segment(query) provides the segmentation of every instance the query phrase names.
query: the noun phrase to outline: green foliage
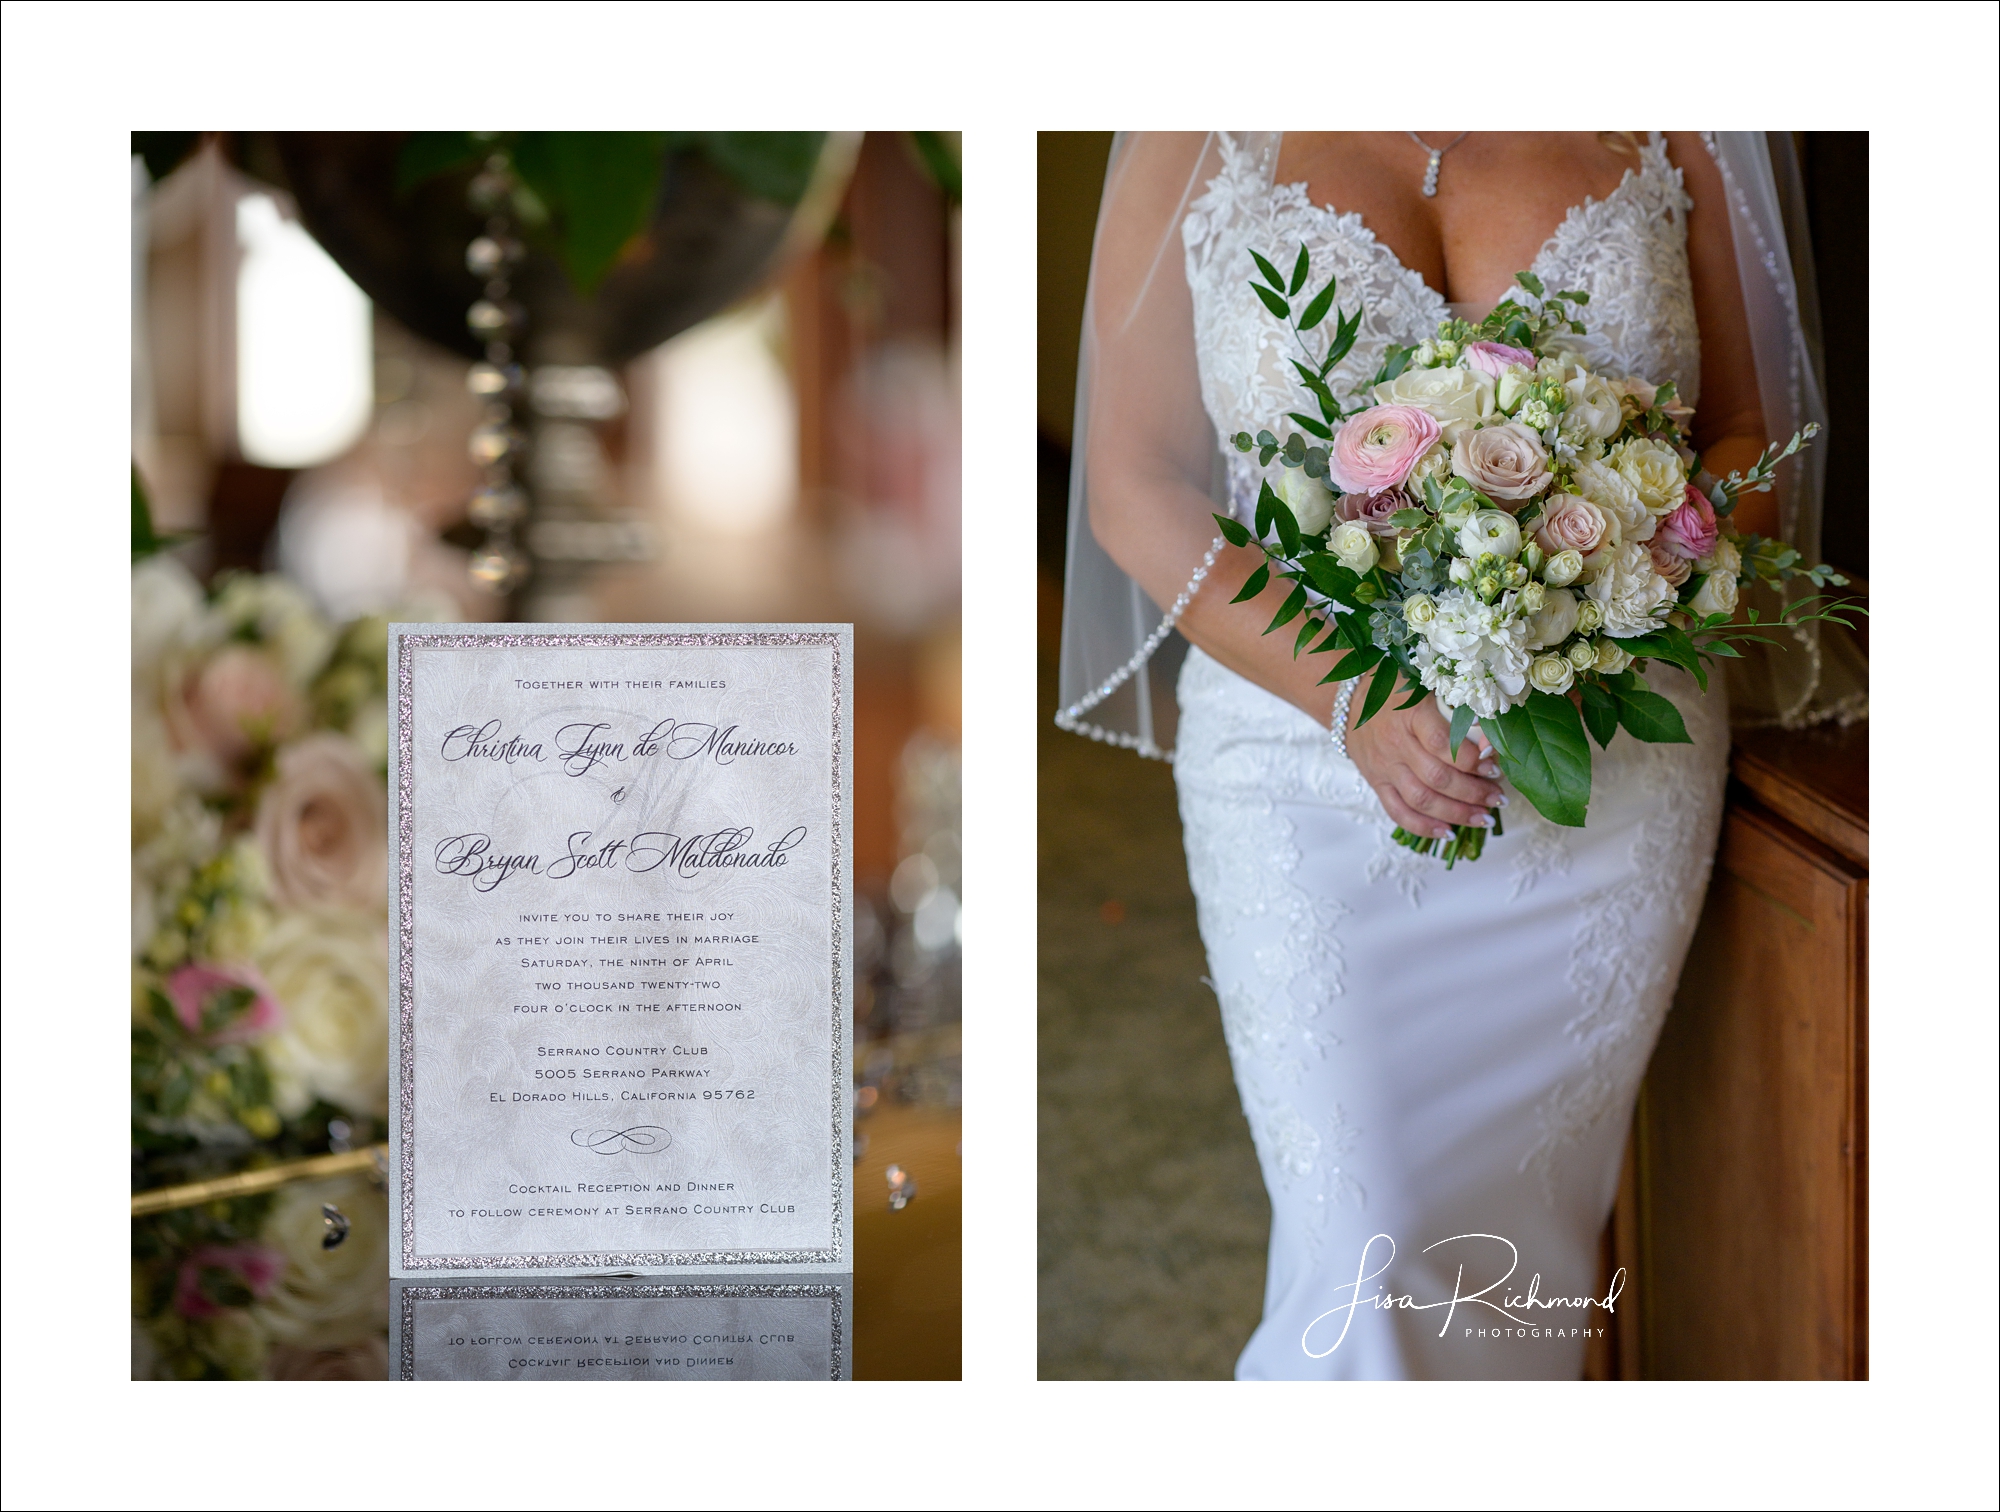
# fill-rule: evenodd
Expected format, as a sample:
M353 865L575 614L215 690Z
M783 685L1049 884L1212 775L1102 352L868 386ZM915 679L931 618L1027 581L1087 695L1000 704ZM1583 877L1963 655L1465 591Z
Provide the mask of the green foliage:
M1451 759L1455 762L1458 758L1459 750L1477 715L1470 705L1460 705L1454 710L1449 733L1449 751Z
M135 563L160 552L171 549L192 538L192 533L160 533L156 531L151 514L149 497L135 463L131 468L132 522L131 560Z
M1549 821L1571 827L1584 826L1591 787L1591 759L1581 716L1567 697L1536 691L1517 707L1480 721L1499 764L1510 781Z
M948 205L955 207L962 202L962 171L960 161L948 138L957 135L930 131L913 131L909 133L910 143L932 183L936 186ZM775 134L820 137L820 133L799 133L795 134ZM813 148L815 163L820 145L815 142Z

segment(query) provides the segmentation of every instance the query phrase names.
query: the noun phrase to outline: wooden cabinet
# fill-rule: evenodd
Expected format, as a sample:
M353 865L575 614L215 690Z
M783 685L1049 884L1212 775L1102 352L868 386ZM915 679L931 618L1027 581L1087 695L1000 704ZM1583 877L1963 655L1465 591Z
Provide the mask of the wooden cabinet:
M1843 729L1739 734L1720 847L1710 891L1676 998L1642 1089L1618 1203L1604 1242L1606 1266L1625 1266L1629 1279L1608 1347L1593 1352L1590 1374L1600 1379L1866 1379L1866 1168L1867 725Z

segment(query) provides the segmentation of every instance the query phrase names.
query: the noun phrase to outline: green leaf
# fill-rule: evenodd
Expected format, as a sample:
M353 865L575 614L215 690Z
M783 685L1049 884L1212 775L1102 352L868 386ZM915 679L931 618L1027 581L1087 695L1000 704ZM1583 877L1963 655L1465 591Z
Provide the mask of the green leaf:
M1389 697L1397 680L1396 668L1382 665L1371 679L1370 686L1364 701L1362 711L1356 723L1356 728L1364 725L1378 713Z
M1232 443L1239 452L1247 453L1253 448L1254 442L1248 432L1238 432L1232 439Z
M1325 622L1308 615L1303 620L1293 648L1293 655L1295 660L1305 651L1307 643L1321 630L1325 628Z
M1606 748L1617 731L1617 705L1612 695L1595 682L1586 680L1578 684L1582 702L1582 717L1589 732L1601 748Z
M397 199L406 199L419 184L451 170L475 164L495 150L496 144L469 132L415 132L410 135L398 153L394 186Z
M1392 345L1388 350L1385 360L1375 379L1377 383L1391 381L1402 374L1407 368L1415 349L1411 347Z
M1397 706L1398 712L1413 708L1424 701L1429 695L1429 691L1416 681L1409 681L1405 679L1413 690L1403 703Z
M1650 743L1692 743L1679 710L1661 695L1646 691L1622 691L1615 694L1619 723L1637 739Z
M1539 277L1530 271L1517 272L1515 278L1516 282L1538 298L1544 295L1544 286Z
M1336 558L1324 553L1316 553L1301 557L1301 564L1315 589L1341 603L1351 605L1356 603L1354 592L1359 583L1358 575L1340 564Z
M1430 516L1420 509L1411 508L1397 511L1390 518L1389 523L1400 530L1413 530L1425 527L1429 522Z
M1282 295L1286 287L1286 283L1273 264L1261 254L1252 250L1251 255L1258 268L1272 289Z
M1257 597L1268 585L1270 578L1270 569L1268 563L1258 565L1242 588L1230 602L1234 604L1248 601Z
M1297 521L1290 508L1279 499L1273 512L1273 518L1284 554L1288 557L1296 559L1302 552L1302 537Z
M1244 547L1253 543L1250 531L1238 521L1231 517L1216 514L1212 516L1216 521L1219 532L1229 544L1238 547Z
M1309 272L1309 254L1306 246L1302 241L1289 286L1284 292L1296 296L1303 287Z
M1324 318L1332 306L1336 295L1337 280L1329 280L1328 284L1309 303L1300 319L1300 331L1313 330Z
M1288 412L1288 417L1310 433L1322 439L1330 440L1332 436L1331 429L1321 421L1295 412Z
M1254 529L1259 542L1268 536L1271 529L1273 514L1280 502L1267 481L1261 483L1254 519Z
M1292 620L1304 609L1307 602L1307 592L1302 583L1294 588L1263 633L1269 634Z
M1290 316L1290 305L1279 295L1253 282L1250 286L1265 306L1273 315L1282 320L1288 320Z
M1468 704L1463 704L1456 707L1453 713L1449 735L1449 749L1450 757L1453 762L1457 761L1461 745L1477 716L1476 711Z
M667 138L660 132L530 132L522 134L512 151L513 164L523 183L541 199L551 214L559 259L579 293L592 294L627 247L649 224L661 182Z
M1371 646L1365 650L1351 651L1335 665L1332 675L1334 681L1346 681L1359 676L1382 659L1383 651Z
M1579 711L1565 696L1534 692L1521 705L1481 722L1505 775L1549 821L1574 828L1584 826L1591 786L1591 756Z

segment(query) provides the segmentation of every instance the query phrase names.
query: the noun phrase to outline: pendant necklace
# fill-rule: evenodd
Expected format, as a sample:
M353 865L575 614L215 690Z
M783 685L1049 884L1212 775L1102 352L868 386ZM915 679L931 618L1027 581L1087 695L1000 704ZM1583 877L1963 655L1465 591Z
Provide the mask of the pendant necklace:
M1422 190L1424 197L1436 197L1440 165L1443 156L1462 141L1470 133L1462 132L1444 147L1434 148L1414 132L1408 132L1409 137L1427 152L1428 160Z

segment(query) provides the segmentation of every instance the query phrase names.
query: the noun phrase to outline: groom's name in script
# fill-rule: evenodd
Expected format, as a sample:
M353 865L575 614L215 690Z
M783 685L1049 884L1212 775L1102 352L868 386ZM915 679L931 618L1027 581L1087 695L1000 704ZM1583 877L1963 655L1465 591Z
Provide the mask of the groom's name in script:
M797 826L760 849L751 849L755 830L747 824L684 837L665 832L644 832L628 840L594 841L593 831L571 832L564 854L545 860L539 852L497 853L491 836L478 832L446 837L435 847L434 862L439 873L469 877L476 891L489 892L518 873L562 880L590 871L617 870L646 874L664 867L683 877L715 869L775 869L788 865L791 853L807 836L807 826Z

